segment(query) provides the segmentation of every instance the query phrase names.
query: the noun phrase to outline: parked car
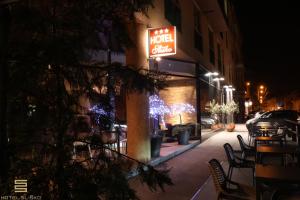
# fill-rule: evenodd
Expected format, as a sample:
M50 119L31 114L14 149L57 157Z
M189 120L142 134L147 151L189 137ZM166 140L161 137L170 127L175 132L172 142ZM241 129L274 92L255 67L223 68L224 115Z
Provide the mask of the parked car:
M295 127L291 127L291 125L284 120L289 120L296 121L299 117L299 115L297 111L291 110L274 110L276 111L272 111L266 112L251 119L246 122L246 126L249 131L254 131L259 129L262 123L263 124L267 124L268 126L268 128L275 129L279 129L277 128L282 127L286 126L290 128L294 128Z
M208 116L201 116L201 127L204 128L211 128L212 125L216 124L216 123L215 119L212 118Z
M247 117L247 119L250 119L255 118L259 116L265 112L259 111L252 111L250 112L249 113Z

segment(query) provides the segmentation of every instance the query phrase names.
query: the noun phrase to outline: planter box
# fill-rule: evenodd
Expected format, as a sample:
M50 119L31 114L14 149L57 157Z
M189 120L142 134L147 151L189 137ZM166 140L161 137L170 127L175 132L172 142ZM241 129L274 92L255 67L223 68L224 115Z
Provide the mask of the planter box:
M160 152L162 141L162 139L163 137L159 135L157 135L152 137L151 138L151 157L154 158L158 157L160 156Z
M190 130L184 130L186 131L179 132L177 135L178 144L181 145L185 145L189 144L190 132Z
M233 123L228 124L226 126L226 130L229 132L233 132L235 128L235 124Z

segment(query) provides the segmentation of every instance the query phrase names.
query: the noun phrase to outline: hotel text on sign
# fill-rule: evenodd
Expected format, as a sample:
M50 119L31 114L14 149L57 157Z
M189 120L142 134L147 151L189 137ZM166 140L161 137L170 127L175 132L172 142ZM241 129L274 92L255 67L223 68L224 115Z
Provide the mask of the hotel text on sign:
M171 27L166 27L150 29L148 30L149 46L149 57L157 57L171 55L176 54L176 27L174 26L169 26Z

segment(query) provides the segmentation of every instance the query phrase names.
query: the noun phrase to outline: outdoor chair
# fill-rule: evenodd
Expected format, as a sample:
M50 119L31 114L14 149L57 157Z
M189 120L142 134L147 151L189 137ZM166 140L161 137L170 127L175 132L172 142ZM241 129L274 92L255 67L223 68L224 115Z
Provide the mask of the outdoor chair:
M242 153L242 157L245 158L249 157L250 156L255 156L255 148L252 146L246 144L243 139L241 135L237 135L237 136L240 146Z
M261 136L261 133L254 129L249 127L248 130L248 136L249 146L254 142L255 138L255 137L260 136Z
M227 144L224 144L224 148L226 153L229 165L227 177L231 180L232 172L233 172L233 168L251 168L253 173L253 185L254 183L254 178L255 162L250 160L247 160L243 158L241 158L234 154L234 151L232 147L229 143L225 143Z
M287 133L286 133L288 129L286 128L288 127L279 127L276 133L277 134L272 135L272 137L280 138L281 140L280 144L282 147L282 140L285 146L287 142L286 140L286 137Z
M252 187L237 183L232 181L227 178L224 171L222 166L221 165L218 160L214 159L213 159L209 161L209 169L212 176L215 187L217 194L217 199L225 199L240 200L244 200L255 199L256 195L255 194L255 189ZM231 187L228 186L230 185Z

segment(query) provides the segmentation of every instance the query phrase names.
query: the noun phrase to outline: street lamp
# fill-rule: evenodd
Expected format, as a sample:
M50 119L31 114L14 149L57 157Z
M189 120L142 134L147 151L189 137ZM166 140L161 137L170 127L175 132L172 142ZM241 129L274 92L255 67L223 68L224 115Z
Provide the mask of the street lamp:
M252 101L251 100L247 100L246 102L245 100L245 115L247 116L251 110L252 105Z
M218 76L220 74L217 72L209 72L204 75L208 77L214 76Z
M213 78L212 81L216 82L217 86L217 97L219 102L222 103L223 103L223 98L222 95L223 95L222 93L220 97L220 81L224 81L225 79L222 77L215 77L217 78Z
M225 89L226 93L226 103L228 103L232 101L233 99L233 91L237 90L231 85L224 85L223 88Z

